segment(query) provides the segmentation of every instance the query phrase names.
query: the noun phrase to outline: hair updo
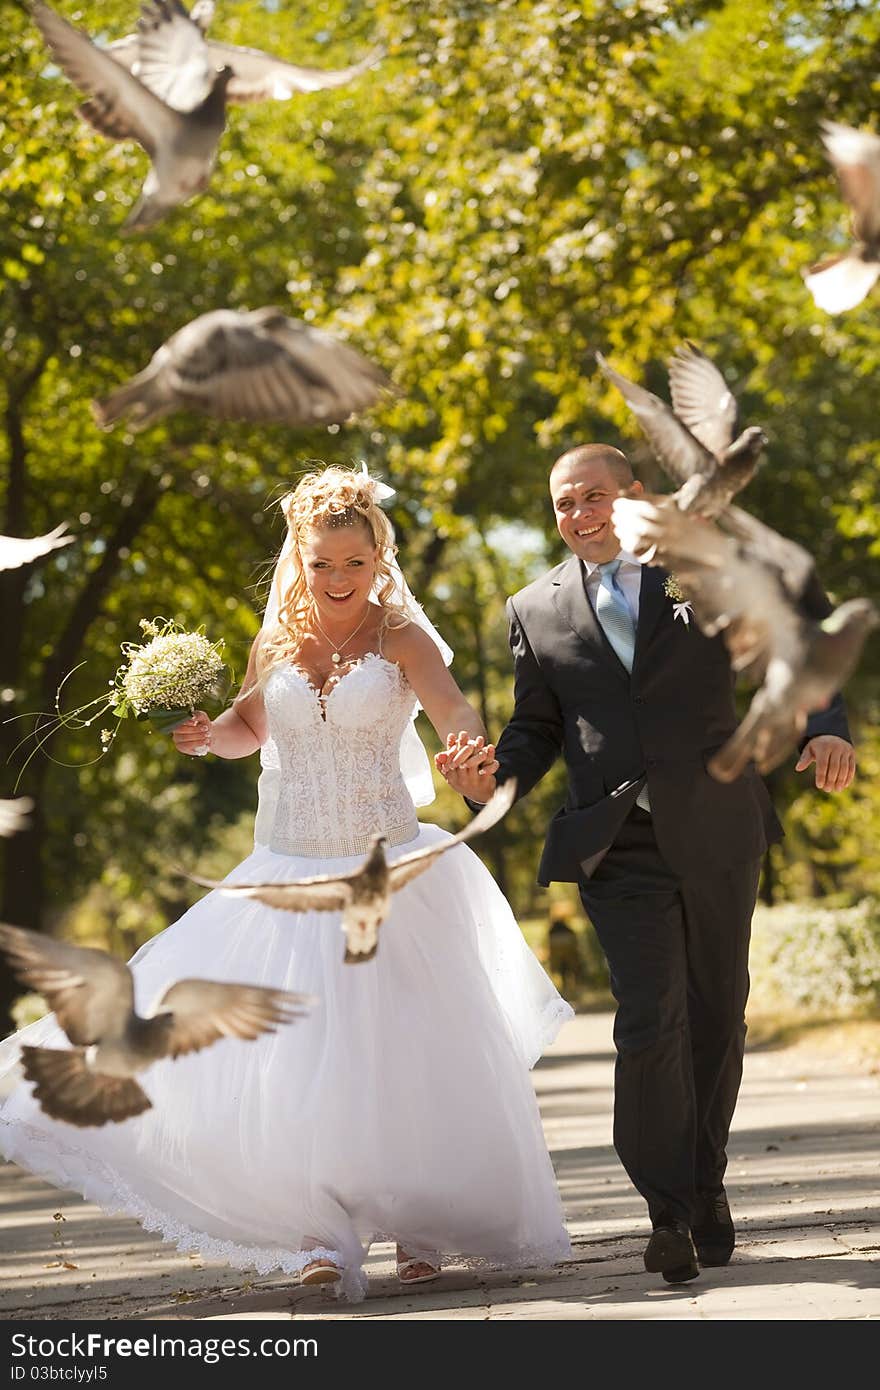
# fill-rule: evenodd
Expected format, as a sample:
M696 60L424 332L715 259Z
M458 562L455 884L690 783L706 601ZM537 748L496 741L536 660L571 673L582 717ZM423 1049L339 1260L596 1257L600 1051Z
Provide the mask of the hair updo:
M396 586L391 567L397 549L391 524L376 499L377 482L360 472L336 465L304 475L294 490L279 501L286 520L290 544L287 556L277 569L274 582L277 586L278 605L274 623L266 629L257 657L258 678L261 682L272 667L295 656L302 642L314 602L307 585L302 560L301 546L309 532L326 528L363 528L376 552L376 570L372 597L382 611L380 632L389 627L403 626L410 620L394 598Z

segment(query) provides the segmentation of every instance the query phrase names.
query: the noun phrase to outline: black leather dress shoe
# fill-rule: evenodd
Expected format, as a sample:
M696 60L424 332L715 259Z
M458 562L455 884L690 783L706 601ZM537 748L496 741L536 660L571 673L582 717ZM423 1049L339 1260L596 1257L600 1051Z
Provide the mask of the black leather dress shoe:
M661 1273L665 1281L672 1284L687 1282L697 1277L699 1273L696 1250L687 1222L674 1218L663 1218L656 1224L644 1254L645 1269L651 1273Z
M698 1196L696 1200L693 1230L693 1237L700 1263L705 1266L718 1266L726 1264L730 1260L735 1244L735 1231L726 1194L723 1188L715 1194Z

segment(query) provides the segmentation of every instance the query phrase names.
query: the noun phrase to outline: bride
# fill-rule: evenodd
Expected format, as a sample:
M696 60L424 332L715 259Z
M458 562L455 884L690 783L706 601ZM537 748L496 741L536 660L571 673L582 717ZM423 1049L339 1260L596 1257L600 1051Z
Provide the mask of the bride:
M181 1247L238 1267L298 1273L302 1283L336 1283L336 1293L359 1300L367 1287L361 1268L372 1241L395 1240L401 1283L435 1279L443 1262L504 1266L552 1264L570 1251L561 1206L528 1070L571 1013L529 950L494 880L470 849L460 844L394 896L374 961L346 965L338 913L287 913L213 891L132 957L137 1002L144 1007L174 978L200 976L310 992L319 1000L307 1018L248 1044L225 1039L206 1052L157 1064L145 1075L153 1109L119 1124L79 1130L46 1118L21 1081L0 1113L0 1149L16 1163L113 1211L128 1213ZM283 503L288 529L262 630L254 643L243 687L232 706L212 722L201 710L173 733L182 754L240 758L264 749L255 851L228 875L228 882L282 880L352 871L378 831L387 837L389 859L444 838L448 832L417 820L414 803L431 799L430 770L411 721L420 704L445 745L450 735L470 740L488 771L494 767L481 723L447 671L441 641L413 600L396 565L392 529L377 500L377 482L355 471L333 467L305 476ZM51 1015L0 1044L0 1075L16 1063L20 1043L68 1045Z

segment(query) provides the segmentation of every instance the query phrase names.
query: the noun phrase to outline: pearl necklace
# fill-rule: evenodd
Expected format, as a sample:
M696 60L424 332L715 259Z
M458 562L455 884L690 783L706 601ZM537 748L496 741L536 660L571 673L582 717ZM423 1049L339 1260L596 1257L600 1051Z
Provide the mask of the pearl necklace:
M340 665L343 659L341 649L350 642L363 626L369 614L369 603L366 612L355 629L341 642L336 645L336 649L331 651L331 660L334 665ZM335 646L318 621L316 605L314 606L313 620L316 627L331 649Z

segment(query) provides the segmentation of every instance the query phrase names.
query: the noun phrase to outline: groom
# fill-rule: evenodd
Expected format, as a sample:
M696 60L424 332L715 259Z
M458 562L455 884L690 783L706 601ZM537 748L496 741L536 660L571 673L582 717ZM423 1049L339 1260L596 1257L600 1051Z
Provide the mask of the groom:
M723 1185L728 1133L741 1081L750 925L764 851L783 834L763 783L752 767L731 785L711 778L705 764L737 727L730 663L724 643L678 617L662 570L641 565L621 548L611 525L611 507L621 488L642 491L619 449L590 443L563 454L550 471L550 491L558 530L572 556L508 600L510 639L515 665L515 707L494 754L460 737L436 761L449 783L473 803L486 802L498 781L516 776L520 795L530 791L562 753L568 774L568 799L550 823L538 874L539 883L575 882L608 961L617 1007L614 1144L628 1175L647 1203L653 1231L645 1251L645 1267L673 1284L696 1278L699 1265L724 1265L734 1249L735 1233ZM829 792L851 783L856 763L841 697L809 720L797 771L815 764L815 785ZM830 610L816 580L803 602L819 618Z

